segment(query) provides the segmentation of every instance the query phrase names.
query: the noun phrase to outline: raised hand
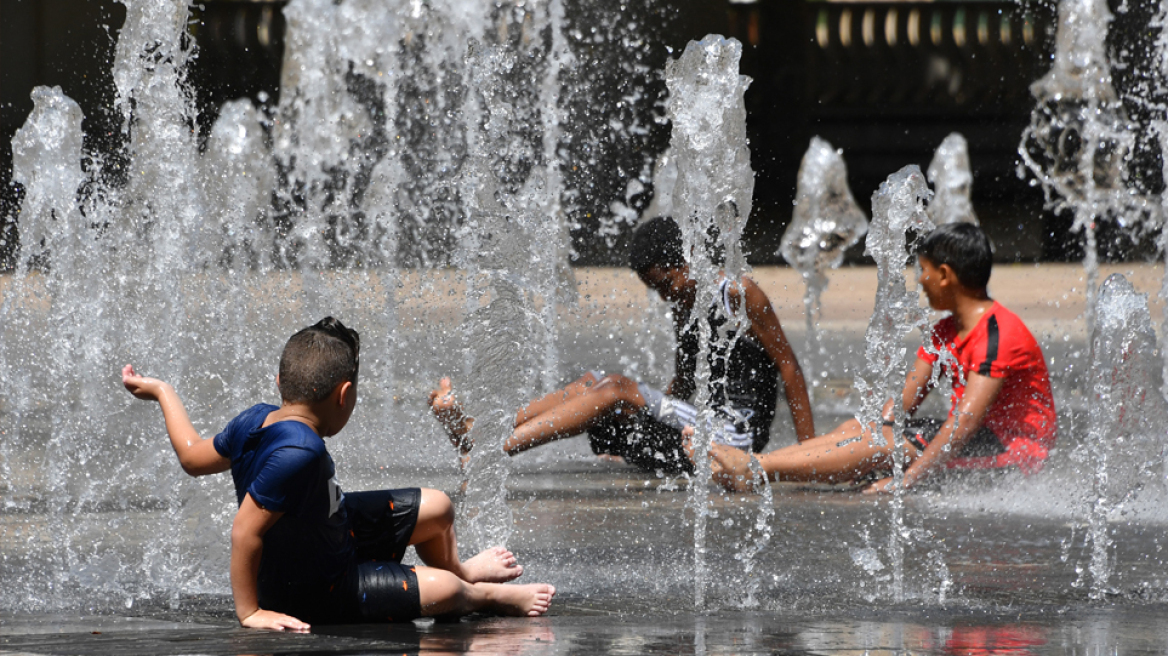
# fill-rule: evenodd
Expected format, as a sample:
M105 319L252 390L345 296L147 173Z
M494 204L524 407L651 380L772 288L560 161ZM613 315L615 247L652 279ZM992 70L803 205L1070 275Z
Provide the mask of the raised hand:
M140 399L157 401L162 393L169 385L159 379L141 376L136 373L132 365L126 364L122 371L122 382L126 389L134 396Z

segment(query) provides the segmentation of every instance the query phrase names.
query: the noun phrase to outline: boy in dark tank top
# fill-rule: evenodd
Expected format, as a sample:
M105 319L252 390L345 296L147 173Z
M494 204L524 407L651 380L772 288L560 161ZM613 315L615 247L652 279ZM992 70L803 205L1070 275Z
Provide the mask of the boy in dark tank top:
M768 442L780 390L784 389L798 441L814 437L814 425L804 376L767 295L748 276L737 280L721 279L713 305L698 309L698 321L690 320L698 294L697 282L690 276L679 227L670 217L657 217L639 225L634 233L629 265L644 283L672 305L677 346L674 380L662 391L620 374L590 371L568 385L529 404L517 412L514 431L503 446L511 456L541 445L587 432L595 454L617 456L644 470L668 473L691 472L694 468L684 449L682 430L698 421L698 410L688 402L697 392L695 373L700 351L699 320L708 321L711 338L707 351L710 368L709 400L716 417L710 428L716 443L759 453ZM474 419L465 416L447 378L430 395L431 408L465 458L473 445L467 436ZM744 307L747 321L745 329L734 321Z

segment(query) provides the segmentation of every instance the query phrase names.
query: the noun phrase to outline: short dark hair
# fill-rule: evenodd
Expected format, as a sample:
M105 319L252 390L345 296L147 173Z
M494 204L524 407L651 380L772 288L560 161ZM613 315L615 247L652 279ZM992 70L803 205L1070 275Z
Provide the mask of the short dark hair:
M936 266L946 264L950 266L963 286L973 289L984 289L988 284L992 268L992 245L980 227L963 221L940 226L926 236L916 254L927 259Z
M670 216L658 216L644 222L634 230L629 260L631 268L642 277L655 267L666 268L679 268L687 264L684 254L681 230Z
M289 339L284 348L279 365L279 388L283 401L294 403L315 403L326 399L339 383L350 382L356 384L359 365L360 338L356 331L346 327L338 320L330 316L297 332Z

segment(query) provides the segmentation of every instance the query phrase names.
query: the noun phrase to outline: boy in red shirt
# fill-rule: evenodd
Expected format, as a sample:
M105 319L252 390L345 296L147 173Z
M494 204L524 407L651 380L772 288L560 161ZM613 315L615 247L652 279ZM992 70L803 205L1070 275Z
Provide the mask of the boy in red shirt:
M947 468L996 468L1016 465L1026 473L1038 472L1056 438L1057 422L1049 377L1041 349L1020 318L989 297L986 290L993 262L989 241L978 227L964 222L939 227L927 236L918 253L921 272L919 281L933 309L952 313L934 325L928 344L921 347L902 391L902 406L910 418L929 393L935 365L952 376L954 393L950 412L945 420L909 418L903 434L906 467L902 484L907 488L937 471ZM865 427L853 418L828 434L757 457L770 480L792 481L843 482L858 480L872 472L891 469L894 448L892 399L883 411L883 445L872 441L873 426ZM742 490L752 487L749 454L717 445L712 447L715 480L731 489ZM893 478L883 478L866 487L866 493L890 491Z

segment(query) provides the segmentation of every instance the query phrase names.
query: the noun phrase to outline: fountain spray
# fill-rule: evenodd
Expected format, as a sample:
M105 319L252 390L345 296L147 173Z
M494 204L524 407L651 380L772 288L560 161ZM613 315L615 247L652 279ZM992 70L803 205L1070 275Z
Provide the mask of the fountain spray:
M1070 209L1074 215L1073 231L1084 233L1086 241L1084 263L1087 276L1086 332L1091 333L1098 280L1097 225L1102 220L1116 220L1122 227L1137 220L1147 205L1127 187L1127 162L1134 145L1134 126L1130 123L1112 83L1111 65L1106 48L1107 29L1112 17L1105 0L1065 0L1060 3L1055 55L1051 70L1030 87L1036 102L1029 126L1024 130L1018 152L1024 166L1042 187L1048 206L1059 212Z
M750 80L737 72L743 46L737 40L711 35L699 42L690 42L680 57L666 65L666 83L670 93L666 109L672 124L671 149L676 158L677 178L672 201L674 216L681 230L691 278L697 280L697 294L688 322L698 330L700 350L696 359L695 386L699 420L693 440L696 474L689 487L689 501L694 513L694 579L695 608L703 609L708 575L705 559L706 522L709 511L708 489L711 473L708 453L711 437L708 427L715 425L709 390L711 327L705 316L709 307L725 312L715 295L722 275L735 281L747 270L740 244L741 234L751 210L754 179L746 137L744 94ZM746 330L745 304L741 304L736 317L725 317Z
M806 321L806 354L802 365L811 384L809 392L813 395L820 382L815 358L825 356L819 338L819 325L822 295L828 283L824 270L838 268L842 263L845 251L856 243L868 232L868 220L856 202L847 182L847 172L841 151L835 149L825 140L813 137L799 168L794 215L782 238L780 253L788 263L799 271L805 285L804 301Z
M928 180L933 186L935 196L928 206L929 218L938 226L950 223L965 222L977 225L978 221L972 205L971 192L973 179L966 140L960 133L951 133L939 145L927 170Z
M1168 421L1168 405L1159 393L1159 367L1144 356L1157 350L1157 342L1145 295L1138 293L1122 275L1114 274L1105 281L1099 292L1091 344L1092 392L1089 405L1088 439L1081 448L1080 458L1091 463L1094 475L1091 497L1086 500L1089 519L1088 538L1091 543L1091 599L1103 599L1112 591L1107 585L1114 569L1110 523L1151 482L1163 479L1164 428Z
M864 252L877 262L877 289L873 314L865 334L866 370L856 377L855 386L861 400L861 407L856 419L871 432L873 443L884 444L882 411L887 401L893 398L893 437L892 467L895 489L892 505L889 553L893 571L893 601L900 602L904 597L904 544L910 537L910 531L904 526L902 485L905 441L896 437L903 434L906 417L896 390L902 389L907 372L905 339L912 330L919 328L927 334L927 312L919 306L918 293L907 291L904 275L905 258L913 251L908 242L910 231L918 240L935 227L924 209L932 195L919 168L913 164L890 176L873 195L873 214Z

